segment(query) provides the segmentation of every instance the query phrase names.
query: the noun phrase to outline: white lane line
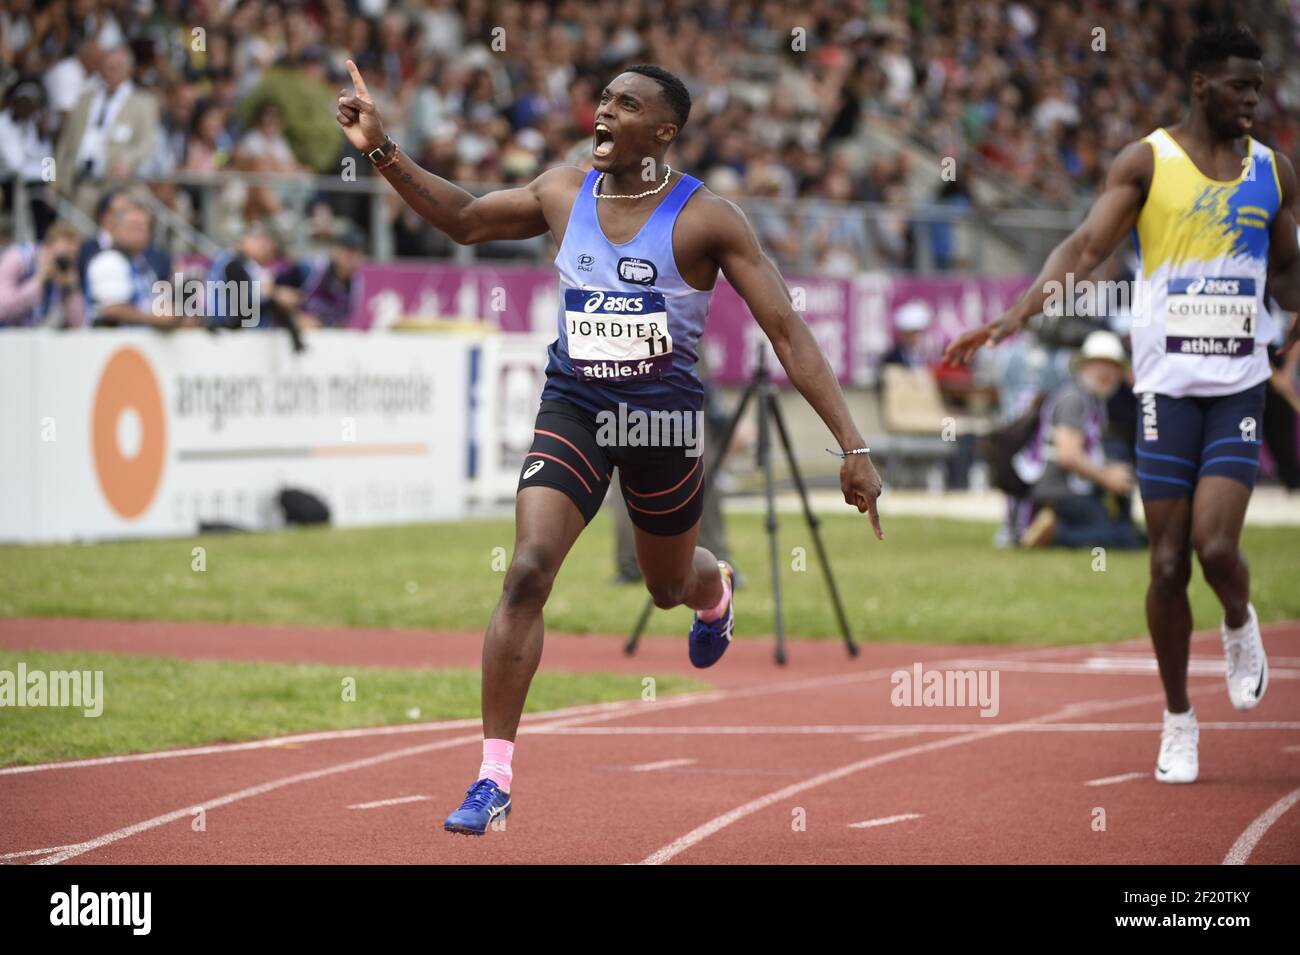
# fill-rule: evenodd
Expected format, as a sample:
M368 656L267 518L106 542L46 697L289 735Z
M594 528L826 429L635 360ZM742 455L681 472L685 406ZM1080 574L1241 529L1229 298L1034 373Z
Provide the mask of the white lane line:
M967 665L961 669L982 669L1010 672L1081 675L1144 675L1157 672L1157 663L1153 657L1090 657L1080 662L1062 662L998 661L993 659L961 661ZM1223 676L1227 666L1222 659L1202 658L1193 657L1189 662L1188 671L1191 676ZM1276 667L1270 660L1270 677L1277 675L1282 679L1300 679L1300 670ZM940 670L957 668L944 665L934 665L933 669Z
M927 733L944 734L973 732L996 726L1016 726L1016 732L1058 733L1063 732L1160 731L1163 725L1157 722L1137 723L1071 723L1026 725L970 722L954 724L934 723L914 724L771 726L718 725L687 726L677 725L557 726L549 725L520 731L541 735L840 735L871 734L871 739ZM1256 721L1252 722L1203 722L1198 724L1200 730L1300 730L1300 721Z
M221 744L0 768L0 776L89 767L283 747L289 744L364 738L413 733L436 732L482 726L480 717L456 720L304 733L235 743ZM623 715L623 711L637 710L643 713L652 705L656 713L679 707L746 697L867 681L891 675L896 668L882 668L874 670L817 678L811 678L773 685L764 684L724 691L700 691L646 703L639 700L588 704L523 715L520 731L551 731L571 720L597 714Z
M482 724L478 718L441 723L431 723L360 728L351 730L325 731L262 739L243 742L90 758L57 762L0 768L0 776L17 775L39 772L111 765L116 764L228 753L249 750L281 748L300 743L456 729L463 729Z
M0 776L111 765L123 763L212 755L249 750L284 747L294 744L462 729L482 725L479 717L466 719L303 733L239 742L0 768ZM653 705L656 712L690 705L863 682L892 675L900 667L884 667L876 669L832 676L807 678L774 684L766 683L723 691L703 691L675 696L648 704L640 700L587 704L523 715L520 728L535 732L555 731L571 718ZM1029 658L1063 652L1066 648L1046 647L1010 652L1007 657ZM969 668L972 661L955 658L936 662L941 666Z
M1289 745L1283 747L1283 751L1290 753L1300 752L1300 745Z
M692 758L677 758L642 764L637 765L632 767L632 771L641 772L646 772L669 768L690 765L698 761Z
M27 850L0 854L0 859L5 859L34 856L50 854L72 847L70 846L57 846L40 849Z
M1086 781L1083 785L1095 787L1116 784L1146 777L1149 774L1141 772L1131 772L1129 773Z
M350 810L363 810L430 800L432 796L423 794L404 797L400 797L351 805L347 807Z
M179 809L65 848L36 864L58 864L109 844L189 816L197 809L215 808L273 791L282 787L356 769L366 768L393 760L462 744L480 741L482 735L474 734L401 749L275 780L222 796L204 803ZM621 701L616 703L587 705L535 716L553 716L582 710L587 716L566 719L600 720L618 718L630 710L648 705L642 702ZM857 682L890 674L892 670L884 668L863 673L795 681L801 688L816 688L824 685ZM653 704L658 708L688 705L692 702L707 702L727 694L706 692L673 698ZM763 685L730 692L736 695L752 695L764 693ZM790 688L792 684L769 686L768 692L781 692ZM46 764L54 769L65 764Z
M263 794L296 783L380 764L397 759L482 740L479 733L401 749L275 780L228 794L198 805L185 807L64 848L35 864L57 864L115 842L192 815L196 809L214 808ZM893 668L881 668L860 673L802 680L779 684L761 684L724 693L705 692L677 697L654 704L661 709L712 701L717 698L775 694L797 688L810 688L864 681L892 674ZM622 701L613 703L582 705L530 716L535 719L553 717L566 713L585 712L589 720L616 719L633 709L648 705L643 702ZM1018 656L1039 656L1051 648L1041 648L1033 651L1011 651ZM26 770L62 768L68 764L55 763L34 767L21 767ZM380 727L378 735L385 735L384 730L409 731L410 727ZM177 751L165 751L159 754L135 754L139 756L157 755L164 758ZM290 738L281 737L268 742L280 745ZM1067 706L1064 710L1071 713L1073 707ZM450 724L435 724L441 729ZM477 720L468 722L479 725Z
M917 818L921 818L922 814L916 813L906 813L897 815L875 819L849 824L848 828L861 829L870 828L888 825Z
M193 815L196 810L210 810L298 783L359 769L367 768L409 756L419 755L465 743L478 741L481 737L476 734L391 751L377 755L282 778L227 794L192 806L188 806L102 835L68 847L34 864L47 865L58 864L115 842Z
M1117 701L1092 701L1064 706L1052 713L1025 721L969 731L957 736L911 746L870 757L809 778L750 801L699 826L643 859L641 864L658 865L668 861L743 818L797 794L895 760L949 748L1016 731L1020 726L1093 711L1120 708L1164 699L1163 694L1149 694Z
M1246 863L1259 842L1270 827L1300 799L1300 787L1280 799L1252 822L1231 847L1223 861L1223 865L1242 865Z

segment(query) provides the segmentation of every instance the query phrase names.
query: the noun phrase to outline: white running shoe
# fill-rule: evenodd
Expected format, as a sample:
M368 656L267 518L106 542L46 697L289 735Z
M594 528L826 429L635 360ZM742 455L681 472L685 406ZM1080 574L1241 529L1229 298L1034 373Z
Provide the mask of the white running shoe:
M1226 676L1229 695L1232 705L1239 710L1248 710L1257 705L1267 689L1268 677L1268 666L1256 613L1252 605L1248 604L1248 621L1240 628L1231 631L1224 622L1221 631L1227 667Z
M1189 709L1185 714L1175 714L1165 711L1161 743L1155 774L1155 780L1166 783L1190 783L1196 780L1198 773L1198 753L1199 731L1194 709Z

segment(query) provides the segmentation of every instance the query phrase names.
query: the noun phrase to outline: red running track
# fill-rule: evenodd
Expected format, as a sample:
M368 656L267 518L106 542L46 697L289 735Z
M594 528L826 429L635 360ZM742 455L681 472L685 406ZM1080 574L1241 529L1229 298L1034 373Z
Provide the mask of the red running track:
M853 662L833 642L795 642L788 668L774 667L768 641L741 640L707 676L715 691L525 716L515 760L515 807L506 830L477 839L448 835L439 828L478 768L480 730L476 720L288 736L273 740L0 770L0 860L16 863L1125 863L1300 863L1300 625L1265 626L1272 676L1267 698L1255 711L1237 712L1227 702L1217 633L1196 635L1190 688L1201 723L1201 778L1194 786L1164 786L1151 780L1163 701L1145 641L1074 648L868 645ZM147 653L200 658L295 660L402 666L478 666L479 635L88 621L0 620L0 646ZM691 672L683 640L649 639L636 658L625 658L613 638L548 635L543 667L554 670L602 670L654 675ZM891 673L921 666L997 672L999 713L983 719L976 709L893 706Z

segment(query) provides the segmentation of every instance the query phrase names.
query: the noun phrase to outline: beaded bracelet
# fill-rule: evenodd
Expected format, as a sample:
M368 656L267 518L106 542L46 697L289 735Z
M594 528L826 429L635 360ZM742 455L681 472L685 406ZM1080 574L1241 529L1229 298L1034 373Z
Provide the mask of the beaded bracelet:
M837 451L827 448L827 452L839 457L844 458L850 455L861 454L865 454L870 452L870 448L862 448L845 451Z

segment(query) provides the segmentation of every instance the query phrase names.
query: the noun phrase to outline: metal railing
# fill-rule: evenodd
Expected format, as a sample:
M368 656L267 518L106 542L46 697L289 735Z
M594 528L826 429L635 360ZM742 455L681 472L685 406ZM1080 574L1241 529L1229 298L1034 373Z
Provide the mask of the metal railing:
M783 268L809 273L838 269L853 271L882 269L921 274L1009 274L1035 271L1045 256L1076 224L1076 214L1064 210L982 208L931 203L890 204L806 199L787 200L738 198L765 246ZM289 255L301 254L306 244L310 203L319 198L343 196L364 197L371 258L379 262L394 259L394 214L401 204L388 182L372 175L348 181L334 175L309 176L228 171L219 173L179 173L163 178L139 178L124 182L105 181L105 189L163 185L184 189L198 197L193 224L154 195L144 197L156 215L161 241L174 253L183 251L209 256L238 240L242 217L233 206L224 206L226 190L254 187L273 189L295 226L284 235ZM476 247L444 242L440 248L451 260L466 264L482 257L545 261L549 246L544 239ZM16 241L27 241L33 235L26 184L15 181L12 228ZM502 186L464 183L467 191L479 196ZM61 213L71 208L66 200L58 205ZM819 255L819 250L833 248L834 255ZM908 225L900 231L900 218Z

